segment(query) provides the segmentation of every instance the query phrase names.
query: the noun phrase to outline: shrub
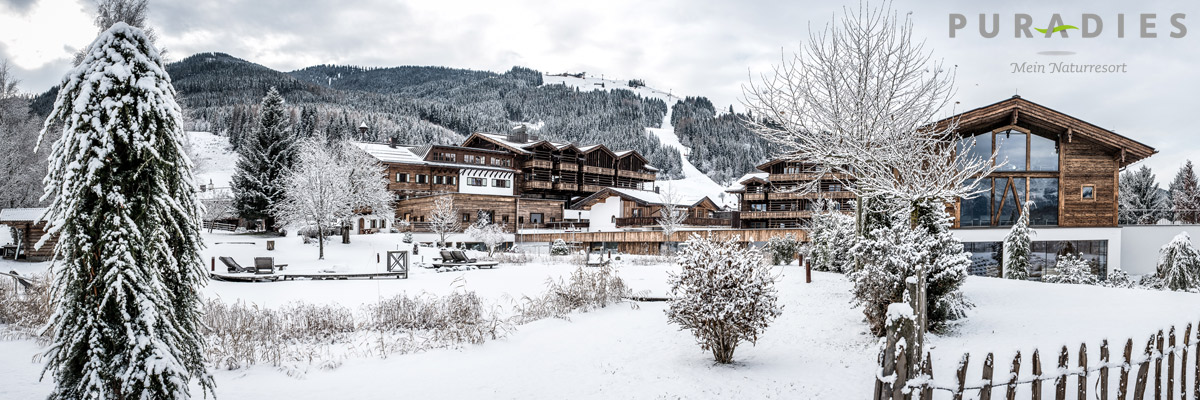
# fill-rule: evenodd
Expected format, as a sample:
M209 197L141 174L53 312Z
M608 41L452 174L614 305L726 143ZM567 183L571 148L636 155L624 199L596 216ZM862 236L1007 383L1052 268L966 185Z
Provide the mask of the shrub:
M563 239L555 239L550 248L550 255L563 256L568 255L570 252L569 248Z
M405 232L403 238L402 237L402 242L407 244L413 242L413 237L412 232Z
M309 225L301 228L296 232L303 237L313 239L317 238L318 229L316 225ZM333 236L340 234L341 227L324 227L324 236L328 237Z
M809 245L806 252L813 269L819 271L846 272L851 270L853 263L853 257L850 251L857 239L854 218L830 207L831 203L823 201L818 212L813 215L811 227L809 233Z
M28 288L20 288L14 287L13 283L7 276L0 280L0 329L0 336L16 338L38 336L41 328L45 326L54 310L51 300L51 291L45 276L28 276L33 284ZM43 339L49 339L50 332L45 332Z
M776 236L769 239L766 248L772 257L772 264L779 265L789 264L795 257L801 248L801 244L793 234L789 233L784 236Z
M607 264L597 268L580 266L576 268L566 281L551 279L547 281L548 291L539 296L523 298L516 311L516 318L520 324L549 317L561 318L573 311L585 311L606 307L610 304L620 302L634 294L616 273L615 269Z
M1010 279L1027 280L1029 268L1029 255L1031 251L1031 244L1029 222L1029 211L1032 202L1026 202L1020 216L1004 239L1003 250L1003 278Z
M1159 250L1160 255L1157 266L1157 277L1162 280L1164 286L1172 290L1181 290L1186 291L1200 287L1200 253L1191 243L1190 236L1185 232L1181 232Z
M1102 284L1105 286L1119 288L1133 288L1136 284L1128 274L1120 268L1116 268L1108 275L1108 279Z
M1092 267L1090 263L1074 253L1069 253L1059 257L1056 264L1057 274L1046 277L1046 282L1051 283L1096 285L1098 282L1097 278L1092 272Z
M755 249L742 249L735 239L722 242L716 242L693 235L687 242L687 247L677 255L677 261L682 268L680 274L670 274L671 295L675 298L666 312L670 322L692 331L702 349L710 350L718 363L730 363L736 348L741 341L748 341L753 344L772 321L781 314L781 306L777 304L777 291L769 268L761 265L761 254Z
M942 205L930 203L921 207L915 229L911 228L910 211L902 209L885 217L871 216L873 228L853 247L853 252L859 255L862 267L849 273L856 305L861 305L872 333L882 335L885 329L887 308L891 303L902 302L907 278L916 276L919 267L925 270L926 284L927 322L930 330L939 331L947 327L950 322L964 317L971 304L961 295L960 288L967 275L967 270L971 262L962 245L948 230L952 220Z

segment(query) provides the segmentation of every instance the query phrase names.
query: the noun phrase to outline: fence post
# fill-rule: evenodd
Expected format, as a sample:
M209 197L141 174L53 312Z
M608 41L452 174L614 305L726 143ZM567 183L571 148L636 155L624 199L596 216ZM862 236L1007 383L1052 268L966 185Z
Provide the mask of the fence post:
M215 256L211 257L210 258L210 270L213 272L215 272Z
M1134 400L1144 400L1146 389L1147 384L1148 370L1153 354L1153 348L1155 341L1155 336L1151 335L1144 352L1147 358L1144 362L1139 365L1134 392Z
M913 318L913 331L911 335L905 336L914 351L913 354L923 354L924 350L924 322L923 324L924 317L927 313L920 293L922 285L919 283L924 279L923 268L917 271L916 280L910 279L906 280L906 301L912 310Z
M984 382L980 390L979 400L990 400L992 389L994 360L993 353L988 353L984 362L982 374L982 379Z
M1188 322L1183 338L1183 347L1181 356L1180 375L1180 394L1181 400L1188 398L1187 393L1187 371L1188 353L1190 345L1190 340L1192 325Z
M896 379L893 385L892 400L902 400L907 398L904 393L909 376L908 371L909 365L907 353L910 349L907 343L897 343L896 348L896 362L895 373Z
M1056 400L1065 400L1066 392L1067 377L1065 373L1069 356L1068 348L1065 345L1061 347L1058 363L1058 369L1061 374L1056 379L1055 396Z
M1175 358L1176 341L1175 334L1175 327L1171 326L1169 331L1168 342L1168 353L1167 384L1166 388L1167 400L1174 400L1174 392Z
M1088 370L1087 359L1087 354L1086 343L1080 345L1078 360L1078 364L1081 369L1081 374L1077 377L1078 387L1078 392L1077 399L1087 399L1087 393Z
M1007 385L1006 396L1006 400L1015 400L1017 387L1017 382L1020 369L1021 357L1020 351L1018 351L1014 357L1010 371L1010 378Z
M920 395L920 400L932 400L933 391L931 383L933 380L933 375L932 364L930 354L926 352L923 364L920 372L926 377L927 381L922 387Z
M915 315L909 304L901 303L892 303L887 309L887 330L889 345L893 351L895 363L894 372L896 379L892 384L893 396L906 386L908 378L916 375L915 367L919 362L921 353L915 352L920 349L915 322ZM906 363L900 363L902 353ZM893 397L894 400L900 397Z
M1159 330L1155 337L1157 345L1157 352L1154 357L1155 363L1154 392L1156 400L1161 399L1162 397L1162 358L1164 351L1164 338L1163 331Z
M1102 341L1100 351L1101 364L1105 367L1100 368L1099 387L1100 400L1108 400L1108 381L1109 373L1107 365L1110 361L1109 347L1107 339Z
M1127 339L1124 351L1124 362L1121 370L1118 391L1118 400L1126 400L1129 392L1128 387L1129 374L1133 366L1131 360L1133 343L1131 339Z
M811 283L812 281L812 273L811 275L812 269L811 264L808 259L804 260L805 271L806 283Z
M964 353L960 361L958 370L956 374L957 382L957 388L953 396L954 400L962 400L965 386L966 373L969 365L969 353Z
M882 378L877 375L876 380L875 389L873 399L876 400L885 400L883 393L884 384ZM878 358L879 371L882 373L886 366L886 360L885 356L887 345L886 347L886 343L881 349Z
M1031 384L1032 398L1034 400L1041 400L1042 390L1042 384L1041 377L1042 373L1039 350L1035 349L1032 358L1032 371L1034 376L1034 380Z

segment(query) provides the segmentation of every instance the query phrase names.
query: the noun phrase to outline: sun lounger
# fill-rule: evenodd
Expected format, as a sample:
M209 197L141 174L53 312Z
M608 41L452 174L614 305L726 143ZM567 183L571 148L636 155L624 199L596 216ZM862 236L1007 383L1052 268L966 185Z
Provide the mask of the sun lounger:
M599 267L607 265L610 261L604 259L604 253L591 253L589 252L586 257L585 265L591 267Z
M463 251L459 250L447 251L449 250L442 250L442 261L433 263L433 267L464 266L473 266L479 268L492 268L499 264L498 262L490 261L479 261L476 259L468 258Z
M455 261L462 263L476 263L478 259L468 258L463 251L459 250L455 250L451 252Z
M225 256L217 258L224 264L225 264L229 273L254 272L254 269L240 266L237 262L230 257L223 257Z
M273 274L278 270L283 270L286 266L286 264L275 264L273 257L255 257L255 267L254 272L259 275L268 274Z

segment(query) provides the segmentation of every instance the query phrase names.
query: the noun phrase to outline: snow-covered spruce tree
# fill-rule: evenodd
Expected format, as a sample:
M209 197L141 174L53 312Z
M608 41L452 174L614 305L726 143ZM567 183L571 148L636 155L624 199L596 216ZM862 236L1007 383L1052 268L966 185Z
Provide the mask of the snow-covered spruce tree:
M853 265L853 255L850 251L856 241L855 222L853 217L845 214L839 210L832 208L832 201L822 201L817 212L813 214L811 227L809 233L809 242L807 253L814 271L848 272Z
M550 248L550 255L561 256L569 255L569 248L563 239L555 239Z
M1191 160L1187 160L1185 164L1177 173L1169 188L1170 201L1174 216L1173 220L1177 222L1190 223L1200 223L1200 182L1196 174Z
M1156 182L1156 178L1148 166L1144 165L1136 171L1127 170L1120 175L1119 192L1118 200L1119 204L1119 220L1121 224L1153 224L1166 215L1169 208L1166 197L1161 193L1159 186Z
M1029 276L1029 258L1031 250L1031 230L1029 226L1029 213L1032 202L1026 202L1022 209L1021 214L1004 239L1002 247L1003 251L1003 277L1007 279L1027 280Z
M190 399L189 383L196 378L203 390L211 391L213 384L203 362L199 314L199 289L206 281L200 254L200 204L196 198L190 162L184 153L181 111L175 100L175 92L159 54L143 31L119 22L98 36L85 50L80 63L64 79L42 135L62 124L62 138L54 143L44 197L53 199L45 216L50 234L58 237L53 264L55 311L48 326L54 336L46 354L46 371L54 375L55 385L51 399L94 399L109 398Z
M971 306L961 294L960 287L966 277L970 261L961 244L948 230L953 220L939 204L931 203L922 211L917 228L910 227L909 218L911 211L901 210L892 214L890 223L874 223L871 231L856 243L852 251L858 256L863 266L847 274L853 284L852 291L858 305L862 305L871 330L875 335L883 335L885 326L887 307L892 303L904 301L905 279L917 275L917 268L926 270L926 282L929 330L942 330L951 321L962 318Z
M793 234L789 233L782 236L776 236L769 238L766 248L772 258L772 264L777 265L783 265L788 264L795 259L796 255L801 249L801 244Z
M1188 291L1200 287L1200 254L1191 242L1190 235L1186 232L1181 232L1160 249L1160 254L1158 262L1156 275L1163 283L1165 287L1174 290Z
M1049 283L1072 284L1079 284L1096 285L1098 282L1097 276L1092 273L1092 266L1090 262L1081 258L1079 254L1075 253L1068 253L1059 256L1056 265L1056 274L1046 277L1045 281Z
M465 233L469 236L483 243L487 249L489 257L493 256L496 248L500 244L504 242L504 224L492 224L485 216L466 229Z
M756 249L744 249L733 239L726 241L713 241L693 234L686 246L677 256L676 261L681 267L681 273L670 275L671 294L674 299L666 312L669 321L693 332L702 349L711 351L718 363L731 363L735 348L743 341L756 342L759 336L781 312L782 306L777 304L777 291L769 267L761 266L761 256Z
M271 87L261 103L261 112L258 128L240 143L236 143L239 155L231 186L235 196L234 205L241 217L249 219L264 219L267 231L275 228L275 215L270 211L283 197L284 188L283 177L295 164L298 145L289 126L290 120L284 108L284 100L275 88Z

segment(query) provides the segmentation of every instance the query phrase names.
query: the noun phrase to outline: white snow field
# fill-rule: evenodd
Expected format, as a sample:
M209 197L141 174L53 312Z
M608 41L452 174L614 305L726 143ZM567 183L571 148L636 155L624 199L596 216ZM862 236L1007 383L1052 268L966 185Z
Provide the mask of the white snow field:
M858 309L850 304L849 283L841 274L813 273L814 283L805 284L803 271L796 266L776 267L782 313L755 345L744 344L736 351L734 365L715 365L710 354L699 349L691 335L667 323L662 302L622 303L594 312L570 314L569 320L549 319L519 326L508 337L454 350L434 350L415 354L350 358L335 370L312 369L296 378L275 367L259 365L237 370L214 370L218 399L414 398L423 399L493 398L548 399L806 398L867 399L871 390L877 347ZM948 335L930 337L938 377L949 377L962 351L970 351L974 360L993 350L998 360L1007 360L1017 349L1026 354L1035 347L1051 354L1062 345L1095 347L1105 337L1113 341L1140 340L1160 328L1200 321L1200 295L1195 294L1052 284L969 277L963 291L977 307ZM416 267L408 279L249 283L211 282L204 290L207 296L275 308L291 302L338 303L353 307L401 292L443 294L460 288L474 291L491 304L505 308L519 297L544 292L546 279L565 275L577 268L564 258L543 257L530 264L500 264L496 269L442 273ZM253 256L274 256L290 270L340 269L358 271L383 270L374 253L403 246L400 234L352 236L352 244L328 243L326 261L316 261L316 244L303 244L299 237L273 238L252 235L206 234L205 259L226 254L247 265ZM45 398L53 383L38 380L42 365L34 357L42 348L31 340L0 340L0 399ZM643 265L628 258L618 263L619 273L635 291L666 294L668 273L676 267L666 263ZM0 270L29 274L43 272L48 265L0 261ZM265 251L267 239L277 240L276 251ZM973 363L969 376L979 376L979 363Z
M630 88L627 81L622 81L592 77L578 78L567 76L543 75L543 84L562 84L582 90L601 90L622 89L631 90L643 97L660 99L666 103L668 111L663 120L662 128L647 128L648 134L655 136L662 144L678 149L681 156L683 179L658 181L657 185L664 188L670 187L683 197L692 198L707 196L719 205L722 205L722 195L725 189L695 167L688 159L690 148L682 145L675 133L671 121L672 106L681 99L670 93L648 87ZM737 202L732 195L725 200Z

